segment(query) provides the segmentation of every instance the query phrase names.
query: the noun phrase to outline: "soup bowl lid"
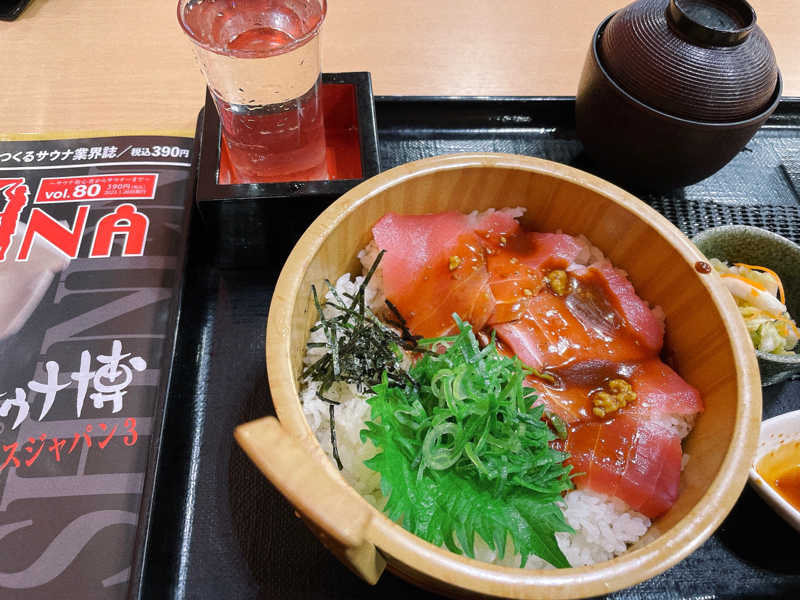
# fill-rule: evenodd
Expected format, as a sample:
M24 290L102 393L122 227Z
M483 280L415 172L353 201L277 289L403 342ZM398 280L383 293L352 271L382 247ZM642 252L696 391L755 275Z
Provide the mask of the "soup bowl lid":
M756 14L745 0L638 0L617 12L602 32L598 45L598 54L610 76L628 93L651 107L677 117L706 122L731 122L744 120L759 114L770 104L778 82L778 69L773 50L766 36L756 24Z

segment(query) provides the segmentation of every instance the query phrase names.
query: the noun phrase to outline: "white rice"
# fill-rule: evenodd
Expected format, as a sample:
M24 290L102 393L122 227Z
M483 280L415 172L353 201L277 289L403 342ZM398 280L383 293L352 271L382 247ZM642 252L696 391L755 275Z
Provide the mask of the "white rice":
M603 252L589 241L585 236L581 234L575 238L583 247L583 248L574 261L576 265L587 265L605 260L606 258ZM560 230L555 233L562 233Z
M607 560L625 552L630 544L635 542L646 533L652 522L643 515L630 509L620 500L585 490L574 490L566 495L561 505L567 522L575 529L575 534L557 533L556 539L560 548L572 566L584 566ZM475 550L477 559L496 564L516 567L520 566L520 556L511 552L512 548L509 540L506 554L502 560L497 558L497 553L489 548L482 539L476 537ZM530 556L524 568L531 569L553 568L550 564L536 556Z
M610 559L623 552L647 531L651 523L647 517L628 508L622 501L585 490L575 490L565 496L562 507L567 521L575 530L575 534L560 533L556 535L559 546L572 566L586 565ZM367 395L359 392L355 385L337 383L325 394L341 403L334 408L338 454L343 466L342 474L348 483L377 508L382 508L385 502L380 490L380 474L365 466L364 461L374 456L377 451L370 441L362 445L360 433L370 416L370 409L366 401ZM301 399L305 416L320 444L332 461L329 404L316 397L319 384L306 378L303 382ZM502 561L480 538L476 538L476 558L487 562L519 567L520 557L512 552L513 548L510 544ZM363 280L359 275L353 282L347 274L339 278L335 286L338 294L354 294ZM311 364L325 353L324 348L309 348L305 357L305 364ZM535 556L530 556L525 568L550 568L549 564ZM320 329L311 333L309 342L325 342L324 334ZM325 305L324 310L327 318L335 316L337 310ZM368 304L373 300L369 292L365 299ZM332 295L329 291L325 298L331 301Z
M337 447L343 467L342 474L351 485L372 504L380 508L384 502L379 490L380 474L362 464L377 452L371 441L362 444L359 433L370 416L370 409L365 400L366 396L360 393L355 385L337 381L325 395L341 403L335 409ZM330 435L330 405L317 397L319 383L309 378L305 378L300 396L307 422L327 454L332 459L333 453ZM352 282L349 274L344 274L336 281L335 288L341 298L346 294L355 295L364 277L357 277ZM325 348L307 348L303 364L310 365L324 355ZM323 343L327 340L321 328L310 333L309 342ZM322 307L326 318L332 318L340 312L327 304ZM373 299L368 289L365 295L365 302L371 306ZM333 295L329 290L325 297L328 302L333 300Z

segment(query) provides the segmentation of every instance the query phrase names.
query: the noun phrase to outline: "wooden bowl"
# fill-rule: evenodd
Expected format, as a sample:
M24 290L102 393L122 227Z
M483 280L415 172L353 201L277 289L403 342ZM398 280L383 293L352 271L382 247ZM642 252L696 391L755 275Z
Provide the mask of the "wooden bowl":
M267 329L267 367L272 397L280 422L270 417L242 425L236 431L236 439L266 476L289 499L323 543L357 574L374 584L385 567L412 582L433 591L456 597L571 598L604 594L643 581L667 569L696 549L724 519L744 487L758 438L762 399L756 360L733 300L694 267L703 257L691 243L662 216L631 195L605 181L570 167L540 159L500 154L458 154L427 159L403 165L369 179L340 198L311 225L295 247L281 273L272 300ZM571 234L584 234L618 266L625 269L642 297L663 307L666 315L668 348L681 375L702 393L706 408L683 446L691 457L681 479L681 493L675 505L656 521L640 546L613 560L586 567L557 570L527 570L491 565L454 554L421 540L384 516L350 488L321 448L305 420L298 398L298 380L308 331L316 317L309 286L360 268L356 253L369 242L371 226L386 212L423 213L450 210L468 211L513 206L527 206L525 224L541 231L562 230Z

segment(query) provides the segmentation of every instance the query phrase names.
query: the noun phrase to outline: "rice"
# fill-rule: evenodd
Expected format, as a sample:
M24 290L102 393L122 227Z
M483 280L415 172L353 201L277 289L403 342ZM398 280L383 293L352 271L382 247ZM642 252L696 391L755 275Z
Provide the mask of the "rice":
M620 500L585 490L574 490L564 497L562 507L567 521L576 534L556 533L556 540L572 566L588 565L610 559L626 551L628 547L646 533L652 523L647 517L631 509ZM337 448L343 468L341 472L346 481L378 510L383 507L385 500L380 491L380 474L365 466L363 462L376 454L377 450L370 441L363 445L359 433L370 416L370 408L366 401L368 395L354 385L337 383L325 394L341 403L334 407ZM301 400L305 416L319 443L333 462L330 434L330 405L317 397L319 384L307 378L302 383ZM491 563L518 567L520 563L520 556L513 553L510 543L502 561L478 536L475 541L476 558ZM345 274L336 281L335 288L339 295L355 294L364 278ZM552 568L548 563L535 556L530 556L526 565L527 569ZM324 354L324 349L311 347L304 358L305 364L311 364ZM373 286L368 291L364 301L371 306L376 297L380 297L380 289ZM311 333L309 342L325 342L324 333L319 329ZM337 310L325 305L323 309L327 318L335 316ZM333 294L329 291L325 300L333 300ZM370 265L369 259L361 258L365 264Z
M370 416L370 409L365 400L367 396L359 391L355 385L337 381L326 393L327 397L333 398L340 403L335 409L335 422L338 452L343 466L342 474L351 485L372 504L380 508L383 500L379 492L380 474L362 464L378 451L370 441L363 445L360 439L360 431ZM319 399L318 395L320 383L307 377L303 382L300 398L306 419L326 454L332 459L333 453L330 425L330 404ZM344 274L336 282L334 287L340 298L357 292L364 277L358 276L352 282L349 274ZM309 347L304 358L304 365L310 365L323 356L326 350L321 347ZM335 296L329 290L325 297L326 303L322 308L327 319L341 312L329 305ZM325 332L320 328L310 333L309 343L326 343ZM368 289L364 300L369 306L374 299Z
M577 265L585 265L606 260L604 253L590 242L584 235L580 235L575 238L583 248L576 258L574 263ZM560 230L555 233L563 233Z

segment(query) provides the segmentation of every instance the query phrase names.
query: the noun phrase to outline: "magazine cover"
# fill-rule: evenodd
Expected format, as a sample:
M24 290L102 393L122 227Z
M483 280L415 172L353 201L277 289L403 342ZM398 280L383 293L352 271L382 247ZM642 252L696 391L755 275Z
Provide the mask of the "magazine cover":
M51 141L0 142L0 599L125 598L154 415L166 373L181 264L179 260L188 233L184 229L192 139L165 137L122 137Z

